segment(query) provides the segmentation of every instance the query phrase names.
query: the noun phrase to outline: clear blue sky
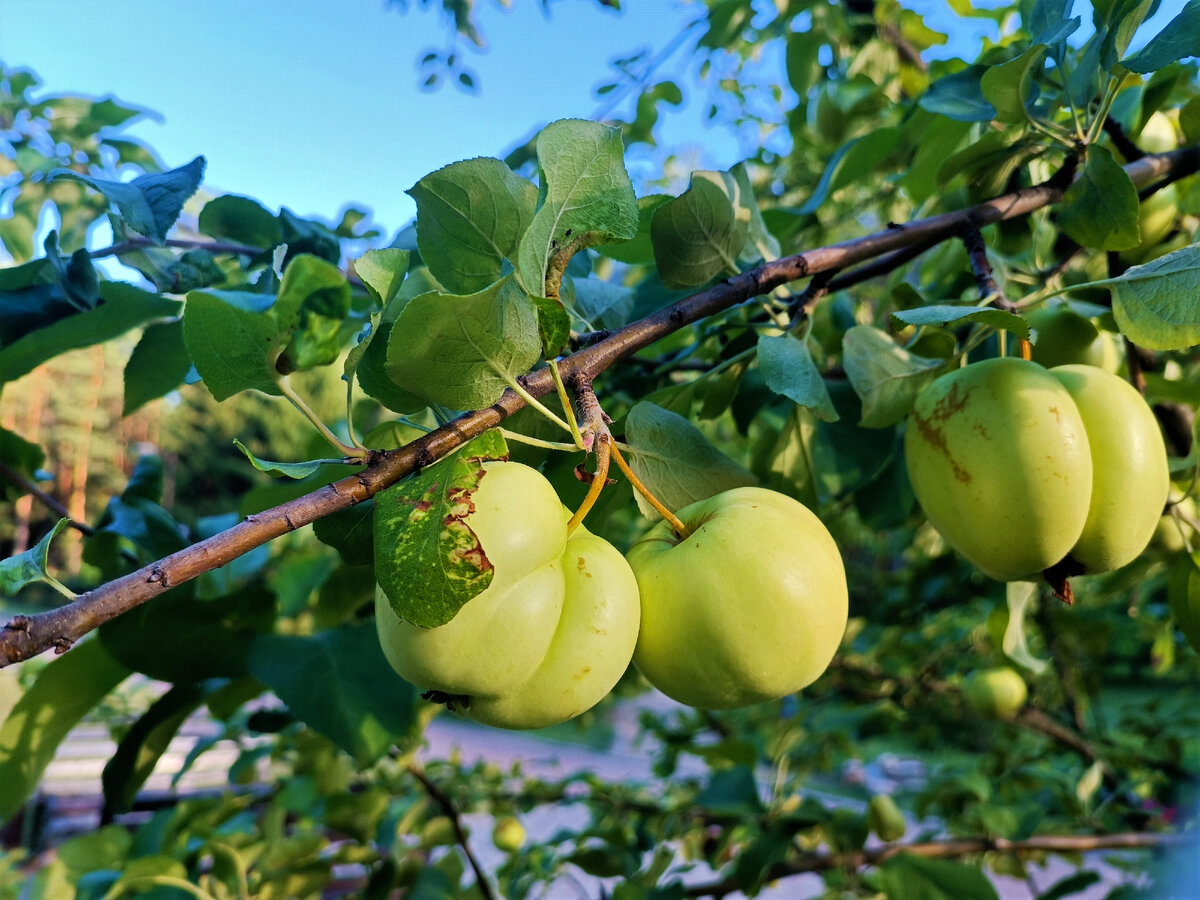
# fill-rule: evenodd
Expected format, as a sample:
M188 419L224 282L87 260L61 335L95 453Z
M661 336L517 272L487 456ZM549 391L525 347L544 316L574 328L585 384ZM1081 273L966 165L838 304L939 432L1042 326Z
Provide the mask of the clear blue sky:
M599 105L593 89L609 79L611 59L645 47L659 51L700 11L699 4L671 0L625 0L620 14L588 0L553 1L548 19L539 0L514 0L511 12L488 0L479 1L479 21L492 46L486 54L467 53L467 62L483 83L476 97L449 87L430 94L418 90L417 60L427 49L444 47L448 32L441 18L411 0L406 16L379 0L0 0L0 58L6 65L31 68L43 78L43 91L109 95L156 112L161 118L139 122L130 132L146 140L171 167L202 154L208 158L206 187L254 196L273 209L285 204L299 214L333 219L348 202L368 207L389 234L406 224L415 210L404 191L427 172L460 158L499 155L546 123L560 117L593 115ZM691 106L665 119L666 137L673 148L692 146L688 157L697 167L726 168L742 158L733 135L702 123L703 96L684 88ZM981 32L994 31L989 22L961 19L946 53L971 54ZM945 0L907 0L906 5L929 16L933 28L955 22ZM1184 0L1164 0L1159 13L1139 34L1143 41L1182 8ZM663 78L683 74L687 56L677 56L662 71ZM1087 21L1087 3L1075 3Z
M593 88L607 80L609 59L641 47L662 48L698 10L666 0L631 0L619 15L588 0L554 2L548 19L539 0L517 0L510 12L487 0L479 4L479 21L491 46L486 54L465 54L483 86L476 97L449 87L428 94L418 89L417 62L427 49L445 47L448 30L441 19L412 0L406 15L375 0L0 0L0 57L7 65L32 68L42 78L44 91L108 95L157 112L161 120L141 122L130 130L157 150L169 166L180 165L201 153L208 158L207 186L252 195L271 207L331 218L349 201L373 208L377 220L393 232L409 220L415 209L403 191L425 174L454 160L482 155L497 156L552 119L591 115L598 105ZM686 130L712 148L710 164L725 167L738 161L731 138L693 124Z

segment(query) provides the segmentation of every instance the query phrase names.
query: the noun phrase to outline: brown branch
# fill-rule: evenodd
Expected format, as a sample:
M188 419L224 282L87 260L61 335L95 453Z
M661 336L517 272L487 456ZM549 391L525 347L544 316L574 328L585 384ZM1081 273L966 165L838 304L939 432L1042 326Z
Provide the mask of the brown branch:
M495 895L484 871L469 846L466 833L463 829L458 811L451 800L421 769L414 765L410 765L407 770L418 780L429 795L438 805L450 820L458 843L461 847L475 875L479 892L485 900L496 900Z
M764 880L769 881L801 874L841 869L850 870L879 865L904 854L931 859L948 859L989 852L1018 854L1057 853L1076 853L1102 850L1135 849L1149 849L1182 844L1188 839L1183 835L1164 833L1114 833L1095 835L1048 835L1017 841L1000 838L955 839L904 844L893 844L868 850L838 853L804 854L795 859L774 864L769 869ZM722 897L743 888L737 878L732 876L714 882L684 886L684 894L690 897Z
M68 519L68 525L86 536L94 535L94 530L91 526L73 519L65 506L54 497L41 489L31 480L0 462L0 477L7 480L36 499L51 511L60 517Z
M80 596L73 604L31 616L18 616L0 628L0 667L24 660L54 647L68 645L104 623L173 587L221 566L275 538L365 500L438 459L502 421L526 404L515 392L508 390L490 407L468 413L397 450L378 454L362 472L248 518L231 528ZM960 211L942 214L859 238L781 258L726 279L627 326L559 362L559 369L567 382L581 374L592 377L685 326L788 283L825 272L839 270L925 242L937 242L959 234L969 222L978 227L1025 215L1060 200L1066 187L1058 181L1024 189ZM1144 158L1124 167L1136 185L1163 178L1182 178L1200 169L1199 147ZM536 398L555 389L549 368L544 367L520 379L523 388Z

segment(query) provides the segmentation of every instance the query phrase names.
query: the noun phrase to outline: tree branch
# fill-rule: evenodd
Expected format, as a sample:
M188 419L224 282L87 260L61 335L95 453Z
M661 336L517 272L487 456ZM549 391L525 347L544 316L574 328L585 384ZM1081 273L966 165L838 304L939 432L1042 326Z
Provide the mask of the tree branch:
M475 875L479 893L486 900L495 900L495 895L484 871L469 846L466 833L462 826L460 816L451 799L416 765L409 765L408 772L418 780L431 798L435 801L450 820L458 843L461 847Z
M771 866L764 880L770 881L800 874L842 869L858 869L869 866L877 866L903 854L932 859L948 859L988 852L1019 854L1054 853L1075 853L1102 850L1155 848L1185 843L1185 836L1165 833L1115 833L1096 835L1048 835L1016 841L999 838L980 838L896 844L860 851L839 853L809 854ZM685 886L684 893L690 897L721 897L742 889L741 881L733 876L718 881Z
M507 390L492 407L470 412L396 450L377 454L363 471L294 500L252 516L229 529L84 594L72 604L32 616L17 616L0 628L0 667L24 660L52 648L68 646L103 623L176 586L223 565L268 541L360 502L434 462L472 438L496 426L526 404L514 391ZM935 243L958 235L970 222L978 227L1022 216L1060 200L1066 185L1053 181L1011 193L971 208L926 218L859 238L781 258L726 279L631 324L562 360L558 368L567 382L577 375L592 377L685 326L794 281L851 266L917 245ZM1124 167L1137 186L1160 178L1179 179L1200 169L1200 146L1146 157ZM520 379L523 388L536 399L555 390L551 372L545 366Z

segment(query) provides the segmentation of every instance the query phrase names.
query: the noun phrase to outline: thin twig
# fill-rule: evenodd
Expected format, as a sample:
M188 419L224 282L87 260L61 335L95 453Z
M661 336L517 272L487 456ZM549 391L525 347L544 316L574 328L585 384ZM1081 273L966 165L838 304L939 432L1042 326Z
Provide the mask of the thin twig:
M458 811L449 797L420 769L414 765L409 765L408 770L421 784L430 797L436 802L450 820L458 843L461 847L475 875L480 893L485 900L496 900L495 895L484 871L469 846L466 833L463 829Z
M0 627L0 667L24 660L51 648L72 643L100 625L173 587L221 566L283 534L361 502L442 457L474 437L494 427L526 404L516 391L508 390L491 406L465 414L396 450L378 454L363 471L299 498L250 517L231 528L80 596L73 604L14 620ZM1055 178L1045 184L1011 193L968 209L914 221L901 228L890 228L864 237L787 256L725 279L621 329L559 362L563 378L568 381L580 373L592 377L685 326L781 286L823 272L842 269L919 244L951 238L970 222L978 227L1026 215L1061 199L1068 179ZM1136 186L1162 178L1179 179L1200 169L1200 146L1146 157L1124 167ZM544 367L521 379L524 395L543 397L555 388L550 371Z
M22 490L31 495L60 518L68 519L68 526L88 537L94 535L94 529L85 523L79 522L74 520L65 506L55 498L37 486L34 482L12 469L0 461L0 478L7 480Z

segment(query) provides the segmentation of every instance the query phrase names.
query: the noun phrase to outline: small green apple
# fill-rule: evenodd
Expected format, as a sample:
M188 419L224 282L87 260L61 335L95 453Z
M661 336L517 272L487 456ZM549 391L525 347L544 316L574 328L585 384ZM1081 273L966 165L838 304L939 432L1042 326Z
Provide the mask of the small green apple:
M963 691L967 704L978 714L991 718L1012 718L1023 707L1027 697L1027 687L1021 675L1009 666L973 671L963 682Z
M680 702L704 709L735 708L786 696L813 682L828 666L843 636L848 616L848 593L843 563L835 541L818 518L801 503L785 495L758 487L741 487L692 504L676 513L688 531L682 540L665 521L657 525L627 553L642 595L642 622L633 661L639 670L659 691Z
M1032 360L1048 368L1068 364L1086 364L1096 366L1110 372L1117 372L1121 359L1116 337L1112 333L1100 330L1092 320L1075 312L1066 304L1052 302L1029 313L1025 317L1037 332L1037 340L1032 349Z
M1184 521L1177 521L1174 515L1168 512L1161 517L1156 527L1152 541L1154 545L1170 554L1178 553L1185 550L1184 531L1193 535L1193 546L1196 546L1196 539L1189 522L1200 521L1195 500L1189 496L1185 496L1178 502L1179 512L1183 515Z
M1036 580L1045 569L1062 560L1077 542L1086 522L1092 491L1092 459L1085 425L1067 389L1041 365L1019 359L999 357L972 364L939 377L920 393L909 416L905 436L905 458L912 487L926 516L949 544L989 577L1003 581Z
M519 820L512 816L505 816L497 819L494 824L492 835L493 842L497 849L507 853L515 852L524 846L526 839L526 830Z
M884 794L879 794L872 797L868 805L868 826L882 841L889 842L901 839L907 831L907 824L902 813L891 796Z

